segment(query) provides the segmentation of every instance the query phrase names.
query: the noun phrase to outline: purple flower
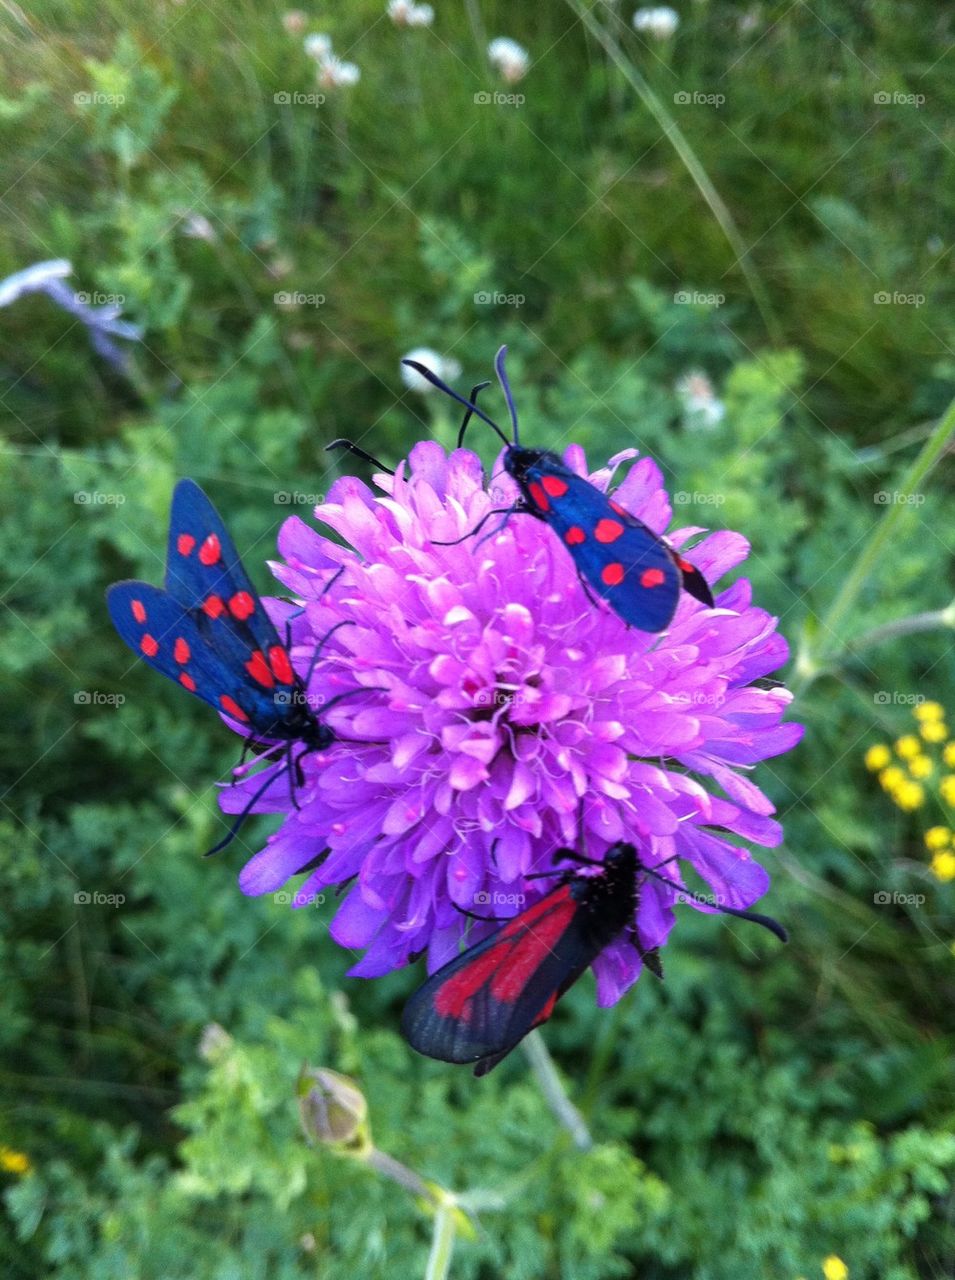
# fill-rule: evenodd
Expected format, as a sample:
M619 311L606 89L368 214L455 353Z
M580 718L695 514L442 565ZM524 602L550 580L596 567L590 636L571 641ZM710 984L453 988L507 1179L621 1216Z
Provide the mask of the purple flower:
M142 327L121 319L121 307L116 301L108 301L98 306L89 305L90 299L99 296L76 292L63 282L72 272L72 264L66 259L56 259L34 264L0 281L0 307L4 307L24 296L34 293L44 293L62 308L75 317L86 327L94 350L119 372L127 373L128 353L112 339L117 337L137 342L142 336Z
M354 477L338 480L315 516L347 543L344 547L292 516L281 529L276 577L306 606L292 622L292 661L305 673L323 636L342 621L317 662L309 694L325 701L355 683L381 692L339 702L326 716L341 741L302 762L304 781L293 806L283 777L255 805L256 811L286 813L280 829L240 873L247 894L273 892L328 848L327 857L305 878L293 900L302 905L326 887L352 881L330 927L340 945L364 953L351 974L372 977L399 967L427 948L430 971L452 957L467 926L473 941L495 926L470 921L459 908L490 914L478 894L523 894L527 905L554 884L525 876L551 868L557 847L582 847L595 859L621 839L635 844L640 860L682 885L680 866L689 863L723 906L745 909L766 892L770 879L743 842L774 847L783 837L771 803L748 777L751 765L792 748L802 735L802 726L779 723L792 695L752 683L778 668L789 655L774 618L753 605L745 578L722 591L710 610L684 593L673 621L662 637L627 628L613 611L587 601L568 552L543 523L519 514L485 542L472 537L453 547L433 544L465 535L489 509L517 498L516 486L497 466L492 496L476 454L422 442L394 477L378 476L379 496ZM633 465L614 498L660 534L672 513L656 463L644 457ZM646 876L636 921L644 950L664 944L672 928L677 890ZM612 1005L638 977L642 960L629 941L619 940L597 960L598 1002ZM693 546L693 560L712 585L746 558L749 546L739 533L715 532ZM245 777L222 792L223 809L239 813L254 793L256 780ZM604 491L630 449L588 478ZM568 466L587 476L584 451L573 445L564 454ZM683 528L668 535L676 548L703 530ZM338 567L346 571L322 594Z

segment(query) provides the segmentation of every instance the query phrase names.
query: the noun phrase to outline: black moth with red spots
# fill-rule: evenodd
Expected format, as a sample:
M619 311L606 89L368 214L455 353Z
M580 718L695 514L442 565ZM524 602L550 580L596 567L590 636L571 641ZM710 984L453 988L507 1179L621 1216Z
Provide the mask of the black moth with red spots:
M560 996L586 971L600 953L629 926L635 936L638 900L637 855L632 845L620 844L610 849L598 874L564 873L558 886L483 940L435 972L410 998L402 1014L401 1031L412 1047L422 1054L445 1062L475 1064L475 1075L485 1075L532 1030L549 1019Z
M475 1064L474 1075L483 1076L509 1054L528 1033L548 1020L560 998L611 943L625 936L657 978L663 976L658 951L642 949L636 921L642 881L649 876L677 891L684 902L695 902L705 910L756 923L786 942L786 930L770 917L748 910L714 905L710 898L701 898L652 867L641 864L633 844L618 841L599 864L568 849L557 850L557 855L589 866L590 871L564 871L557 886L496 931L440 968L410 998L402 1014L401 1031L411 1046L425 1056L452 1063Z
M164 590L140 581L123 581L108 588L108 610L118 633L128 646L151 666L241 725L255 744L266 748L300 742L307 750L319 750L331 745L335 735L319 720L307 701L305 687L294 671L288 653L244 569L218 513L201 488L190 479L179 481L173 494Z
M502 347L496 357L496 370L509 407L514 437L510 442L497 424L471 401L457 394L424 366L414 361L404 362L469 410L459 433L459 448L472 413L490 425L505 443L504 467L517 483L522 497L513 507L493 514L528 514L550 525L569 551L583 583L605 600L626 623L648 632L660 632L669 625L677 606L681 587L706 606L713 607L713 596L703 574L645 525L584 478L576 474L553 452L522 447L519 443L517 417L504 366L506 348Z

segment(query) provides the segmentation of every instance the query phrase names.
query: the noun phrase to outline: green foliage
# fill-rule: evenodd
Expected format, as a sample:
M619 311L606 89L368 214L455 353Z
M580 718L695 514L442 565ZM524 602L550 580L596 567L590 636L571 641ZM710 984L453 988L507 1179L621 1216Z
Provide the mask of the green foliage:
M662 986L645 980L613 1011L596 1010L589 979L568 995L546 1038L597 1140L587 1154L573 1150L517 1054L486 1080L415 1057L394 1032L412 973L365 984L345 976L351 959L327 937L333 902L309 911L240 896L234 876L269 828L260 818L221 859L199 856L221 833L213 785L233 759L216 719L132 662L107 625L101 591L119 576L159 578L170 487L186 473L209 487L262 590L279 523L292 512L306 517L342 467L322 446L345 434L389 461L429 434L450 445L460 420L449 404L404 390L397 359L422 344L456 357L470 386L505 339L526 441L558 448L578 440L596 465L627 447L655 456L676 499L676 523L744 531L755 598L801 647L819 640L829 608L955 385L950 262L943 230L952 223L950 15L933 5L686 5L672 49L625 38L626 51L674 116L729 206L779 318L785 345L771 347L733 254L675 153L565 6L439 6L434 31L401 31L383 18L384 0L361 0L314 21L362 66L362 83L314 108L276 98L315 90L313 66L275 8L244 0L230 6L53 2L30 14L11 10L2 50L0 275L54 255L71 258L76 289L116 296L146 332L124 380L90 352L86 333L42 296L3 311L0 563L3 567L0 938L0 1146L28 1155L33 1172L6 1171L0 1268L13 1278L185 1280L423 1275L432 1210L353 1155L304 1144L294 1086L303 1061L349 1073L366 1093L376 1147L461 1198L477 1229L455 1247L454 1278L724 1280L815 1277L829 1252L846 1259L852 1280L932 1280L955 1272L951 1077L953 889L928 875L919 816L892 811L860 764L865 746L911 728L907 698L920 692L955 707L948 637L930 630L865 647L870 630L952 598L951 471L927 478L836 639L856 643L796 704L806 741L756 775L780 807L788 844L773 856L772 910L792 928L787 950L732 923L682 913ZM521 107L474 103L496 86L467 16L478 9L489 34L513 33L534 59ZM707 374L726 411L713 425L688 411L678 384L696 370ZM722 107L679 105L674 94L720 89ZM491 463L498 442L477 422L469 441ZM924 895L922 906L877 905L883 890ZM875 93L924 94L923 105L877 104ZM874 302L881 292L923 295L919 304Z

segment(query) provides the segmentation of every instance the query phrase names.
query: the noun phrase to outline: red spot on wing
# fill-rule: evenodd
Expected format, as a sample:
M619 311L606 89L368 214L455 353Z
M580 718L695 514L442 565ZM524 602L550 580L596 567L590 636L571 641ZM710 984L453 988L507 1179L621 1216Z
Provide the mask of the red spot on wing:
M145 608L140 600L135 599L131 601L131 611L133 616L137 623L143 623L146 619L146 612Z
M597 524L594 533L597 541L608 544L613 542L623 535L626 527L620 522L609 518L602 518Z
M566 543L571 546L582 544L586 539L585 531L579 526L572 526L564 535Z
M191 654L191 650L189 645L183 637L177 637L174 647L174 657L177 663L184 664L189 661Z
M646 588L652 588L663 584L665 580L665 576L662 570L655 568L645 570L641 575L640 580L641 585Z
M229 610L236 619L245 620L254 612L255 604L254 600L250 593L241 591L233 595L228 602Z
M219 700L220 705L225 713L231 717L242 722L247 722L249 718L239 705L228 695L222 695Z
M683 558L678 558L677 563L680 569L685 572L692 573L696 572L695 566Z
M257 650L252 653L252 658L243 665L253 679L266 688L274 688L274 681L272 673L261 651Z
M287 652L281 645L274 645L269 648L269 661L276 678L282 683L291 684L295 678Z
M156 639L150 633L145 633L141 639L140 643L140 647L143 653L148 657L153 657L158 653L159 645Z
M179 676L179 682L189 691L194 693L196 690L196 684L193 678L186 672L181 672Z
M226 607L221 597L211 593L202 603L201 608L210 618L215 619L220 617L224 612Z
M622 516L630 516L630 513L617 502L611 499L609 505L613 511Z
M608 586L617 586L622 582L625 575L624 566L618 562L612 562L604 567L601 572L601 580Z
M485 984L497 968L506 961L510 948L505 942L499 942L452 975L439 987L434 998L434 1007L439 1016L469 1022L471 1015L471 1002L474 996Z
M534 481L529 486L529 491L534 502L538 509L545 512L550 511L550 501L540 483Z
M220 541L217 535L213 533L208 536L201 545L199 552L199 559L202 564L207 566L211 566L217 563L221 557L221 546Z
M541 479L541 484L546 493L551 497L558 498L567 493L569 487L567 482L563 479L557 476L551 475L546 475Z
M184 556L189 556L194 548L196 540L191 534L183 533L177 537L177 549L180 554Z

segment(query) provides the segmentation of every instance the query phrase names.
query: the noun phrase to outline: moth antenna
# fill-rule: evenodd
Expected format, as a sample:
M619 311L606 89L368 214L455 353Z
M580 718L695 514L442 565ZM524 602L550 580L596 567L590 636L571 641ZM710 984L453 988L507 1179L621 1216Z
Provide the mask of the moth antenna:
M473 414L473 409L469 407L463 419L458 433L457 446L459 449L463 446L463 442L466 430ZM485 380L472 387L469 398L472 405L476 405L477 397L481 390L490 385L490 380Z
M411 359L403 359L402 363L413 369L427 381L460 404L483 421L493 429L507 447L511 444L497 423L469 400L457 393L428 368L419 362Z
M714 907L717 912L757 924L771 932L783 943L788 943L789 939L788 932L778 921L764 914L741 909L726 907L711 903L650 868L643 865L644 871L688 898L704 906Z
M346 449L354 455L368 462L380 470L391 475L395 474L394 470L388 467L353 442L345 438L337 438L325 446L325 451L330 451L334 449Z
M495 370L506 400L512 425L513 441L514 446L519 445L518 418L505 367L505 360L507 352L507 345L502 345L495 356Z

